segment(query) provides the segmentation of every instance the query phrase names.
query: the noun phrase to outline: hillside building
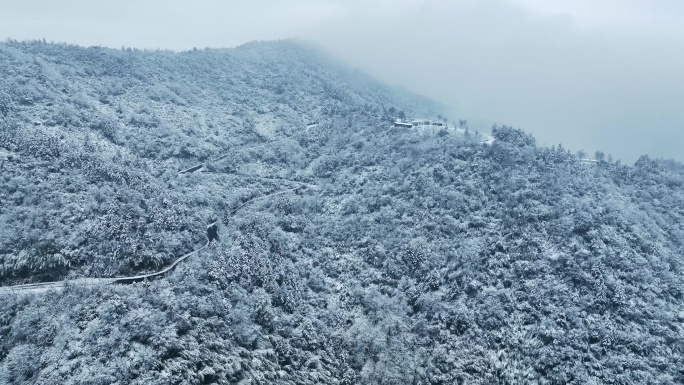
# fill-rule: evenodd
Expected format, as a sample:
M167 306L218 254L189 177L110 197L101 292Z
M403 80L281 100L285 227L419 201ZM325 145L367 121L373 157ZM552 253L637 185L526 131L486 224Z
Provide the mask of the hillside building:
M394 127L399 128L412 128L413 126L413 124L409 122L397 121L395 121L393 125Z

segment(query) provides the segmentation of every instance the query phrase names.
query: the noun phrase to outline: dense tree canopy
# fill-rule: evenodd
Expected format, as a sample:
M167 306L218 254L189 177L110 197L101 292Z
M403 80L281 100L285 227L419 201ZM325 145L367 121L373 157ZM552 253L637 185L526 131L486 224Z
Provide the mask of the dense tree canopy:
M129 384L329 383L334 384L569 384L667 384L684 382L684 165L643 156L633 167L602 158L585 163L561 146L537 147L533 136L512 127L493 127L491 144L462 126L431 130L389 127L388 121L400 110L408 116L436 116L439 108L428 101L387 88L339 64L314 49L295 42L252 43L232 50L200 50L181 53L86 48L54 44L10 42L0 45L0 227L0 282L5 286L23 282L130 275L161 268L181 254L206 244L207 225L217 220L219 239L160 279L129 285L85 287L71 284L61 291L25 295L0 292L0 383Z

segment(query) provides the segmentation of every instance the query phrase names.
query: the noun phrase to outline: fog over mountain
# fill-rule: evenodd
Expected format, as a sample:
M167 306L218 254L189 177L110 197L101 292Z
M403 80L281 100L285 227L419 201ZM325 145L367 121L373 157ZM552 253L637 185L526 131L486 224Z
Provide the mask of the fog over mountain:
M351 16L326 30L327 34L315 37L341 56L387 81L399 83L453 105L452 115L467 118L485 128L493 123L514 125L534 133L541 142L549 145L561 143L575 150L584 149L592 153L598 148L630 162L645 153L660 157L684 159L679 149L684 142L684 110L680 106L684 96L684 52L677 48L684 44L682 26L665 22L665 18L684 17L681 5L648 3L657 11L636 20L619 12L623 9L631 10L633 4L601 2L586 3L588 11L599 15L575 15L549 11L541 12L535 4L527 8L500 1L468 2L426 2L412 9L386 18ZM344 28L344 23L355 27Z
M684 141L684 110L679 106L684 97L684 52L678 48L684 45L683 6L677 1L559 1L519 0L451 1L441 0L315 1L311 0L230 2L206 0L189 3L185 1L125 1L108 4L72 0L56 2L34 0L5 5L0 20L0 37L34 38L94 45L176 49L234 46L250 40L295 37L316 41L346 61L391 84L402 85L450 105L449 117L468 119L472 126L488 131L493 123L513 125L535 134L540 143L551 145L561 143L574 151L583 149L590 153L600 150L632 163L642 154L684 160L679 149Z

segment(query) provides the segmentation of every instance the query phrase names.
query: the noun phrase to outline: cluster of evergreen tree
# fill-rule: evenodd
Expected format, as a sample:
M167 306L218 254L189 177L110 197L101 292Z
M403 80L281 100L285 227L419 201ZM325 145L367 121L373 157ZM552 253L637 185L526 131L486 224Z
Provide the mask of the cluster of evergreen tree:
M437 107L420 98L395 92L335 63L317 51L294 42L253 43L233 50L206 50L181 53L111 50L50 44L8 42L0 47L0 136L0 169L0 283L12 283L92 276L121 276L155 269L204 243L205 224L218 220L221 238L159 280L129 285L94 287L68 286L64 291L25 295L0 293L0 383L129 384L228 384L232 383L329 384L588 384L684 383L684 165L643 157L632 166L601 159L593 165L583 162L562 147L538 147L533 137L513 127L494 127L491 145L477 135L448 129L430 131L390 128L388 121L398 110L418 117L436 113ZM178 171L202 163L202 171L178 175Z

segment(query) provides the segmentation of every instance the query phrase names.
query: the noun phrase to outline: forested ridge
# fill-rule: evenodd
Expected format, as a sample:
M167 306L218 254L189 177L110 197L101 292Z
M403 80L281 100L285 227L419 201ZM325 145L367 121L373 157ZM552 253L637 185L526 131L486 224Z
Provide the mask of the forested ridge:
M596 163L587 163L561 146L541 147L524 131L504 126L493 128L491 145L471 130L391 128L393 116L436 117L441 107L429 100L384 86L307 45L292 41L252 43L233 49L194 50L180 53L9 41L0 45L0 285L95 277L119 277L155 271L206 243L206 225L218 221L220 238L157 280L126 285L88 287L68 284L63 290L30 295L0 294L0 384L504 384L672 384L684 382L684 165L643 156L633 166L599 157ZM201 163L202 169L178 174Z

